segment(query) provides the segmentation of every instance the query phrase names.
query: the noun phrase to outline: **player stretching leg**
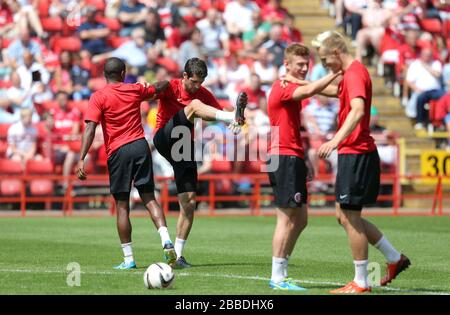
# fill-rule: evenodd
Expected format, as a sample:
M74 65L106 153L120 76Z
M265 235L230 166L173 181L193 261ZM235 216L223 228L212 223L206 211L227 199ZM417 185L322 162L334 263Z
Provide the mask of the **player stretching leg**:
M133 84L127 84L123 83L125 76L125 65L123 61L117 58L109 58L106 62L104 68L104 75L108 83L106 87L96 92L91 96L85 117L86 129L83 136L80 159L76 173L79 179L86 180L86 173L84 167L84 160L92 144L97 124L101 123L104 135L104 139L108 160L108 169L110 180L110 189L115 201L117 212L117 227L125 261L114 268L119 269L135 269L136 265L133 257L131 236L132 228L129 217L130 210L129 199L132 181L137 189L160 235L166 262L170 264L174 263L176 259L174 247L170 239L164 214L154 197L154 185L151 155L141 122L140 103L153 97L167 88L169 82L159 82L153 85Z
M370 291L367 268L368 262L368 242L381 251L387 260L387 273L381 280L381 285L386 285L410 265L410 261L407 257L396 250L376 226L361 217L362 207L367 204L375 203L379 192L380 176L380 161L374 140L370 135L369 125L372 96L372 85L369 73L366 68L349 54L344 38L338 32L329 32L327 36L319 41L319 55L323 64L333 72L344 71L344 76L338 87L330 85L325 92L329 95L338 96L340 101L340 109L338 117L338 130L333 139L323 144L319 149L318 153L320 157L325 158L329 156L333 150L338 149L338 170L336 180L336 216L338 221L344 228L348 237L354 261L355 271L355 279L343 287L330 293L361 293Z
M301 101L321 91L340 74L330 74L313 83L304 85L278 80L274 83L268 100L268 113L272 130L269 150L270 162L268 167L272 168L278 160L278 166L270 170L269 175L270 182L273 189L277 208L277 221L273 237L272 275L269 284L272 289L301 291L306 290L297 285L287 277L288 260L294 248L300 234L307 224L307 189L306 184L307 176L300 130L301 124L300 119ZM300 44L292 44L285 50L284 61L288 76L298 80L304 80L308 71L310 56L309 48Z
M158 104L157 125L155 129L154 144L159 153L172 165L178 194L180 209L176 232L175 249L177 255L176 268L187 268L191 266L183 256L183 251L193 223L196 204L197 176L197 164L194 158L194 148L193 135L194 119L199 118L209 121L222 121L229 124L229 128L235 133L239 132L245 121L243 111L231 112L223 111L217 100L202 84L207 75L207 67L205 62L198 58L191 58L186 62L183 77L179 79L172 79L168 88L162 93L156 96L159 100ZM181 139L176 133L177 129L182 131L185 126L190 132L191 136L183 146L183 150L189 150L188 158L180 159L172 155L172 147ZM246 94L238 99L239 106L245 106L247 102Z

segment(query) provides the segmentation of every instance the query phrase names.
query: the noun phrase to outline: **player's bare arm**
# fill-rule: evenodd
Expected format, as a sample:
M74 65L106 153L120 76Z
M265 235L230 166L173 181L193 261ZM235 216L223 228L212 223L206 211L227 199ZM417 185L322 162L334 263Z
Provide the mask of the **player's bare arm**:
M294 91L292 99L296 101L298 100L299 101L310 97L321 92L322 91L332 82L339 76L341 75L341 71L336 73L331 73L320 79L316 81L306 85L300 86Z
M285 74L287 75L282 78L281 79L281 86L284 87L286 86L288 82L301 85L306 85L311 84L311 81L298 79L293 76L289 74ZM320 92L318 94L329 97L337 98L338 96L338 86L332 83L331 83L327 86ZM339 75L336 79L337 80L341 79Z
M340 143L346 139L353 131L362 119L364 115L364 99L359 97L351 100L350 105L351 109L341 128L339 130L331 140L321 145L318 151L319 157L324 158L328 158L334 149L336 149Z
M80 159L77 166L76 173L77 177L81 180L85 180L87 178L84 166L84 161L87 154L94 140L97 123L96 123L92 121L87 121L86 126L86 128L83 135L81 148L80 155Z

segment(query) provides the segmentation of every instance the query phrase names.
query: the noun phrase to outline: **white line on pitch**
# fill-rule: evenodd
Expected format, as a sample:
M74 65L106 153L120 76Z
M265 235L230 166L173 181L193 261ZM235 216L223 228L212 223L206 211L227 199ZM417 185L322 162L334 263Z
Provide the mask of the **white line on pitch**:
M185 277L206 277L221 278L238 279L249 280L268 281L271 279L266 277L254 276L246 276L236 275L222 274L200 273L196 273L180 272L175 274L178 276ZM386 291L400 292L407 293L419 293L433 295L450 295L450 293L443 292L439 292L409 289L404 289L392 287L376 287L379 289ZM6 273L10 272L11 273L67 273L67 271L61 270L46 270L18 269L0 269L0 272ZM318 285L324 285L341 286L345 285L344 283L334 282L321 281L309 280L298 280L294 279L294 281L298 283ZM110 271L81 271L81 274L96 275L130 275L130 273L123 272L117 271L116 272Z

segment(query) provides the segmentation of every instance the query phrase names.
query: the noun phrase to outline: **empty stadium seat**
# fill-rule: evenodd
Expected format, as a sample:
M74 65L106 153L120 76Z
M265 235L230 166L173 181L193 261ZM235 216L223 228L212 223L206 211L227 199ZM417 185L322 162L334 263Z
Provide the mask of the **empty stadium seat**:
M59 32L63 30L63 22L61 18L59 17L46 17L41 19L41 23L44 30L48 32Z
M30 160L27 161L25 170L27 175L49 175L53 174L53 170L54 170L52 162L49 160ZM40 196L47 195L51 195L53 192L53 181L48 179L43 178L41 179L32 179L30 182L30 191L31 195Z
M15 161L7 159L0 159L0 179L1 177L0 186L0 195L5 196L9 196L16 195L20 194L22 183L19 179L10 178L11 175L21 175L23 172L23 167L21 161Z
M11 125L9 124L0 124L0 157L3 157L5 154L8 146L7 141L7 134L8 130Z
M49 14L49 9L51 4L51 0L39 0L38 3L38 8L37 6L39 16L42 18L43 17L47 17Z
M53 40L52 46L52 50L56 53L58 54L64 51L76 52L80 51L82 44L80 38L78 37L72 36L68 36L70 37L58 37Z
M443 29L441 22L439 19L429 18L431 19L424 19L420 20L420 25L423 30L428 32L436 34L437 33L442 33Z

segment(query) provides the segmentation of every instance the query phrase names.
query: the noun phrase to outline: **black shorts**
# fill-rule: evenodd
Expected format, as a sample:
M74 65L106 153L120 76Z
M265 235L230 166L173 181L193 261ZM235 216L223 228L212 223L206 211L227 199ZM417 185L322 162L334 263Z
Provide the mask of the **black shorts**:
M338 155L338 169L336 179L336 201L342 205L361 206L375 203L378 196L380 184L380 160L377 150L366 154L342 154ZM358 210L357 206L354 210Z
M109 158L107 162L110 180L110 190L112 194L130 192L132 182L134 182L134 186L141 191L150 192L154 192L154 184L152 163L151 154L148 143L145 138L142 138L126 144L117 149Z
M307 187L306 183L307 171L304 160L296 156L280 155L279 157L279 165L276 171L268 173L270 182L273 189L275 200L275 206L282 208L295 208L307 203Z
M153 140L155 147L158 151L172 166L174 171L174 175L178 193L191 192L196 192L198 179L197 170L197 164L194 157L195 155L195 147L191 135L193 131L193 125L187 118L183 109L182 109L160 129L156 133ZM172 136L172 131L179 126L186 126L190 131L188 139L186 134L176 135ZM172 149L176 143L177 147L173 150L182 156L172 156ZM184 139L188 141L182 143L179 139Z

